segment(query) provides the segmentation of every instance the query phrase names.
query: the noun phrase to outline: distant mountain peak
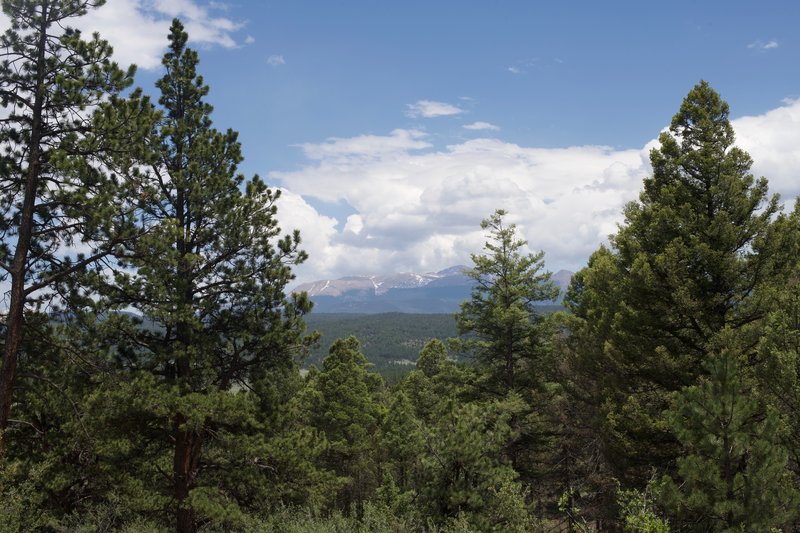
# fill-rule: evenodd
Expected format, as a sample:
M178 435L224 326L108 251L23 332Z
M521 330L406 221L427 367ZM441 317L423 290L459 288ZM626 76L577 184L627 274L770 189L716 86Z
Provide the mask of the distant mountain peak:
M297 292L305 291L315 303L317 312L361 312L366 313L385 312L434 313L457 311L460 303L470 298L473 280L464 273L470 268L463 265L456 265L436 272L418 273L411 272L343 277L338 279L321 280L303 284L295 288ZM553 275L552 279L563 291L568 285L573 273L562 269Z
M310 297L321 296L340 296L345 293L352 292L371 292L378 296L392 289L402 289L423 287L434 281L438 281L448 278L461 278L463 267L452 267L441 271L421 274L412 272L403 272L380 275L348 276L333 280L321 280L303 284L296 288L297 292L306 291Z
M436 272L436 274L442 276L459 275L464 273L464 271L469 270L469 267L462 265L456 265Z

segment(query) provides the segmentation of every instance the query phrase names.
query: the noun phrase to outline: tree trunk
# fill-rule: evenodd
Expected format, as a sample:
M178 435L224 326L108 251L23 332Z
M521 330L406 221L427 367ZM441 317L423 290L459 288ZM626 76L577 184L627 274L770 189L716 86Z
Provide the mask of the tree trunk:
M11 295L6 327L2 369L0 371L0 456L4 455L6 440L4 435L8 425L13 397L13 390L16 373L19 349L23 333L24 321L26 266L32 238L37 191L41 169L41 142L43 134L42 116L45 85L45 55L47 40L48 18L48 1L42 2L42 13L36 63L37 73L33 111L30 136L27 173L25 179L23 202L14 257L9 272L11 276Z
M173 468L176 502L176 532L181 533L194 533L198 530L194 510L186 501L193 486L197 471L202 443L201 436L195 432L181 427L186 422L186 418L181 414L177 414L174 421L175 425L175 451Z

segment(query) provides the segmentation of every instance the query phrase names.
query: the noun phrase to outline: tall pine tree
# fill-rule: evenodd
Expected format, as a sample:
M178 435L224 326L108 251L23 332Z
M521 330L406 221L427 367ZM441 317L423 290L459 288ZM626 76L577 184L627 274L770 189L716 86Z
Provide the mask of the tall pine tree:
M460 334L469 336L462 341L466 349L473 351L477 362L486 370L487 388L500 395L529 386L537 379L545 340L543 316L535 310L535 303L557 299L558 290L550 280L550 272L543 272L543 252L523 254L527 241L518 237L516 225L507 223L504 219L507 213L498 209L491 217L482 221L481 228L488 231L488 240L484 246L485 254L472 254L474 266L465 273L475 281L471 299L463 303L456 319Z
M776 262L772 219L779 210L776 196L769 197L765 178L757 179L750 173L751 158L735 145L728 106L705 81L691 89L672 121L669 131L659 135L660 146L651 152L653 175L645 179L639 201L630 203L624 210L625 220L611 240L611 248L601 248L574 280L566 302L573 315L568 324L572 349L570 377L566 380L575 401L581 402L592 421L605 465L615 477L627 482L644 483L652 466L673 468L678 449L678 441L662 414L672 393L692 385L707 372L704 361L715 348L720 332L727 329L741 354L751 353L758 340L757 329L750 326L763 318L769 308L767 299L758 288L778 272L780 265Z
M96 34L88 40L69 26L71 20L104 3L100 0L3 0L1 9L11 19L11 28L0 37L0 101L5 117L0 123L0 267L2 280L10 280L10 294L5 315L3 358L0 374L0 456L3 452L20 352L27 331L26 314L54 296L50 289L66 277L107 257L117 245L130 240L132 207L116 173L127 174L138 147L142 147L154 116L148 103L135 91L127 101L118 95L131 85L134 67L124 71L111 61L112 48ZM82 243L90 251L78 255L70 248Z
M214 130L210 116L213 108L204 100L209 90L197 72L198 54L186 46L188 37L180 21L172 21L169 49L162 61L166 73L157 83L165 116L153 136L157 139L157 155L144 176L137 214L142 236L118 255L120 266L111 285L104 288L104 300L115 309L134 309L145 318L142 325L122 315L114 316L99 326L107 332L121 382L105 390L109 400L98 394L96 404L109 422L118 421L109 429L139 440L146 448L117 450L149 470L165 467L165 454L169 455L170 482L151 486L165 510L173 514L177 531L195 532L201 523L210 521L233 528L240 508L249 504L225 478L243 468L260 469L262 450L240 449L245 440L236 438L259 430L253 412L257 403L247 391L270 370L297 371L297 359L310 339L303 336L302 315L311 309L304 295L286 298L284 290L293 277L290 267L305 260L298 233L282 236L276 217L279 192L270 189L257 177L247 180L236 170L242 158L236 132ZM124 391L131 396L129 416L117 397ZM151 472L138 472L142 480L165 479ZM144 451L153 454L152 461L140 462Z

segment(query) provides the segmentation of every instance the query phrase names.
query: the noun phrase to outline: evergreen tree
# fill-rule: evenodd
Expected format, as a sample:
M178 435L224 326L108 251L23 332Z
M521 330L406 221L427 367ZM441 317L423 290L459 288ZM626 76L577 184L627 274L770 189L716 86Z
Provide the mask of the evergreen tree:
M778 230L782 237L778 247L790 272L785 275L776 277L769 286L768 294L775 304L765 321L758 347L755 368L759 392L764 402L776 409L781 418L781 430L779 434L784 447L789 453L789 468L793 474L795 488L800 487L800 264L797 259L800 255L800 202L791 215L777 221ZM799 527L796 520L794 528Z
M476 373L474 368L448 360L447 349L443 342L438 339L431 339L423 348L418 357L416 369L408 373L398 385L398 390L407 396L414 410L415 417L425 425L433 425L450 400L469 401L475 398L475 389Z
M440 339L433 339L428 341L420 352L416 362L416 368L421 371L430 378L439 373L443 365L447 359L447 350L445 345Z
M382 488L391 487L395 493L392 503L398 513L405 514L410 510L410 503L415 499L421 467L420 460L423 450L423 437L426 427L415 415L413 405L401 388L391 392L384 421L380 433L380 446L384 456L382 460L383 473Z
M652 467L669 467L678 453L678 442L662 414L670 394L692 385L706 372L703 361L715 345L720 331L727 328L741 351L748 354L757 343L757 328L751 327L765 316L769 302L758 288L778 272L772 219L778 211L777 198L768 196L766 179L755 179L749 171L752 161L746 153L734 146L734 133L728 117L729 107L705 81L692 88L668 130L660 135L660 147L651 151L652 176L645 179L639 201L630 203L624 210L625 221L611 240L611 248L601 248L575 279L566 304L573 314L568 323L573 356L568 386L575 394L574 399L588 405L605 463L619 479L643 484Z
M787 451L778 441L779 421L774 410L765 410L745 384L735 356L729 349L707 359L708 375L697 385L688 387L680 393L670 415L671 424L685 452L678 460L679 486L667 476L662 480L660 490L664 502L676 517L676 523L682 523L696 531L766 531L783 525L797 514L798 494L786 469Z
M447 400L445 409L426 433L424 439L424 452L421 457L421 475L418 501L426 515L439 522L462 517L477 531L529 531L532 527L531 518L525 502L525 492L513 467L503 459L503 450L515 433L509 422L520 407L506 401L472 402L461 405L452 400Z
M505 222L506 211L498 210L480 226L489 233L483 254L472 254L474 267L466 273L475 281L471 299L463 303L456 319L460 334L467 335L459 342L474 353L478 377L476 383L479 397L507 400L513 437L503 448L503 452L525 484L544 490L540 481L545 454L551 446L552 429L545 417L545 408L552 400L552 391L548 385L552 380L551 322L535 308L536 303L557 299L559 290L551 281L549 272L543 272L543 253L523 253L527 242L518 236L516 226Z
M196 71L199 56L186 46L188 37L180 21L174 20L169 35L170 46L162 61L167 74L157 82L165 117L153 135L157 140L157 155L142 177L137 219L142 235L118 254L119 267L110 285L102 285L103 301L115 309L134 309L145 318L143 324L117 313L99 325L113 353L119 376L96 394L94 407L104 413L107 431L117 432L116 443L132 437L133 443L117 450L117 459L128 458L142 467L128 470L133 480L154 494L142 497L150 506L173 513L177 531L196 531L199 523L210 521L230 527L252 501L238 493L230 478L242 475L237 469L260 469L262 449L241 447L250 440L243 438L261 431L253 399L247 391L270 370L297 371L297 358L312 339L303 337L302 316L312 307L304 294L286 298L283 291L292 278L291 267L307 258L299 248L299 232L281 237L276 217L278 194L257 177L247 180L236 171L242 157L235 131L219 132L211 126L212 107L204 101L208 88ZM171 482L164 484L162 471L169 470Z
M380 481L380 474L376 450L378 434L384 415L384 409L380 402L383 391L383 381L379 375L368 372L368 364L355 337L337 340L333 343L320 371L309 380L303 400L307 411L306 418L309 425L323 433L330 445L321 458L323 467L333 471L342 478L343 484L336 497L336 506L346 514L354 505L359 512L364 502L372 496Z
M543 318L534 308L535 303L558 298L558 289L549 281L550 273L542 273L544 253L522 254L527 241L518 238L515 224L507 225L504 220L505 211L497 210L491 217L482 221L481 228L489 231L489 239L485 244L485 254L472 254L474 267L465 273L475 281L471 300L464 302L456 318L460 333L475 336L462 341L466 348L474 351L476 360L487 372L489 388L500 395L529 386L540 370L537 365L541 358L544 341Z
M3 281L10 280L10 297L5 318L3 360L0 372L0 452L2 456L12 403L20 349L27 331L26 316L36 305L54 297L51 288L66 277L107 257L118 244L129 241L132 206L117 174L128 175L132 158L142 145L154 117L147 101L136 90L126 101L117 95L131 85L134 68L122 71L110 58L113 49L96 35L85 41L79 31L69 28L70 21L104 2L85 0L3 0L1 9L11 19L11 28L0 37L0 101L5 117L0 124L0 237L0 267ZM91 250L84 254L70 253L70 248L79 242Z

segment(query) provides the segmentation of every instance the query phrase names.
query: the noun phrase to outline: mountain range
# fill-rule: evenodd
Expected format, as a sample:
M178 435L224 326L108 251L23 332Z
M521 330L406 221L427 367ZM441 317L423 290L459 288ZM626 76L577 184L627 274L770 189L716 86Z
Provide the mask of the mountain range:
M458 265L440 271L419 274L410 272L365 276L353 276L330 280L322 280L300 285L294 290L306 292L315 304L315 313L381 313L392 312L415 313L452 313L458 311L460 304L471 297L473 280L464 274L468 267ZM563 294L574 273L564 270L554 273L552 279L561 289ZM543 305L553 305L559 302L543 302Z

